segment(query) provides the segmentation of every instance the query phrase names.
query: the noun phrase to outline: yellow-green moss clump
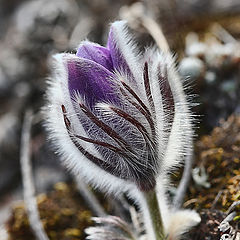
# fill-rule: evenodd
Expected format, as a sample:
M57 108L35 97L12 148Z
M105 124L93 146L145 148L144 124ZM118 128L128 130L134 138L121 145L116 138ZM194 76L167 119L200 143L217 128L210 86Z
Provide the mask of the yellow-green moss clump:
M47 195L43 194L38 196L37 199L40 215L45 231L46 229L47 234L51 240L74 240L85 239L84 229L92 224L91 219L91 213L85 206L83 201L80 197L77 191L73 186L62 183L55 184L54 191L53 191ZM25 211L23 202L13 208L12 216L11 217L7 224L8 230L10 235L9 240L30 240L35 239L31 231L29 226L29 222Z
M216 127L212 132L211 135L203 136L196 144L196 161L197 167L202 167L205 169L208 176L207 180L210 184L210 188L203 187L199 187L192 185L190 188L188 196L188 200L184 205L194 205L195 208L213 208L226 211L233 202L240 200L240 116L230 116L227 121L221 121L220 127Z

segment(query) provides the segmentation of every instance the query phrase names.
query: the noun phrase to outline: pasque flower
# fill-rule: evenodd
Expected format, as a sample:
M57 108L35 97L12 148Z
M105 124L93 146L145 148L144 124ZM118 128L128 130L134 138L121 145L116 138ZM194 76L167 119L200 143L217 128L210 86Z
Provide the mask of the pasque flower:
M76 174L80 174L89 182L109 192L116 192L134 189L144 193L151 192L159 181L164 181L167 172L178 164L184 157L191 146L192 130L190 113L182 85L174 66L173 60L170 54L162 53L156 49L146 49L144 53L138 52L129 35L126 22L119 21L112 24L106 48L88 41L83 41L75 54L62 53L54 56L54 72L52 77L49 81L49 85L47 97L49 105L47 109L47 125L51 133L50 135L57 148L62 155L63 163Z

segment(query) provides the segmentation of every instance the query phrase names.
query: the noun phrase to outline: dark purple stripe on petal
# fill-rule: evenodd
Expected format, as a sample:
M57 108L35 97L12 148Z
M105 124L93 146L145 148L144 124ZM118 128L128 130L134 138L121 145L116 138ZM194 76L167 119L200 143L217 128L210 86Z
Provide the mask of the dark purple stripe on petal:
M92 162L101 168L108 172L112 174L115 172L115 166L112 164L107 163L109 162L104 161L101 159L95 156L84 149L76 140L72 139L72 140L74 144L82 154L86 157Z
M152 190L156 185L156 181L154 176L149 176L149 178L147 180L143 179L142 179L137 182L136 183L139 189L143 192L147 192Z
M73 96L74 92L78 92L80 95L86 102L91 108L98 102L103 102L101 101L109 102L118 103L118 96L114 93L112 80L113 74L108 70L99 64L87 59L79 58L75 57L67 58L68 80L69 93Z
M150 162L146 162L146 164L141 163L135 156L131 155L128 151L124 153L124 150L107 143L91 139L78 135L74 135L71 128L71 123L67 116L67 112L65 107L63 104L61 107L63 114L65 124L72 142L81 153L88 159L93 163L105 171L111 174L116 177L118 177L122 179L131 181L136 183L136 184L141 191L149 191L153 189L156 184L154 175L154 171ZM122 155L123 159L120 160L120 158L111 159L111 161L107 161L95 156L85 149L79 142L79 140L95 144L109 149L118 154ZM122 163L118 161L124 161L125 164ZM93 117L89 116L91 119Z
M75 137L80 140L87 142L92 143L98 146L100 146L112 151L118 155L114 155L118 157L116 158L119 159L119 155L122 156L128 164L129 165L133 167L138 171L142 171L141 170L144 166L146 169L146 164L141 163L136 157L131 154L129 154L129 152L119 148L111 144L104 142L88 138L79 135L75 135L71 134Z
M131 148L129 144L113 129L96 117L84 104L80 103L79 104L79 105L82 110L90 120L100 128L113 139L122 147L128 149L130 152L131 150Z
M143 73L144 83L146 95L148 99L152 112L155 113L155 108L153 99L150 86L150 82L148 70L148 63L146 62L145 61Z
M63 111L64 121L65 125L68 131L69 131L70 127L71 127L71 123L67 116L67 114L66 109L64 105L61 105L62 113Z
M129 103L130 103L145 117L148 122L150 126L153 138L154 138L156 134L155 131L154 123L152 119L150 114L148 114L148 112L143 109L141 105L140 105L136 102L132 100L125 91L124 89L120 88L120 90L125 97Z
M113 67L112 60L111 58L109 49L108 49L97 44L96 44L89 42L84 42L78 49L77 53L75 54L79 57L94 61L95 62L101 65L110 71L113 71Z
M73 135L77 138L83 141L84 141L98 145L109 149L110 150L116 152L114 153L119 153L123 152L123 150L111 144L104 142L88 138L78 135Z
M148 132L144 126L138 121L133 117L124 111L118 108L110 106L110 109L115 112L115 113L129 122L137 128L142 134L145 139L147 144L150 143L153 145L152 139L149 136Z
M73 140L72 140L75 145L81 153L93 163L107 172L113 175L122 179L129 180L135 182L141 191L149 191L153 189L155 187L156 183L154 175L152 173L151 169L147 168L140 168L140 170L138 170L132 165L127 164L128 168L124 169L123 169L122 165L121 167L116 167L121 163L117 163L111 162L111 163L104 161L100 158L96 157L87 151L77 142Z
M135 98L144 109L150 116L151 114L149 110L145 104L144 104L140 98L135 92L132 88L123 81L121 81L122 84L127 91Z
M111 106L109 106L112 111L116 113L116 114L132 124L132 125L136 127L142 135L145 140L147 150L149 154L147 155L149 155L146 160L146 166L144 166L148 169L149 175L153 174L153 172L157 169L156 166L157 162L155 160L155 152L154 150L155 146L154 139L153 139L149 136L148 132L144 126L136 119L124 111L118 108ZM143 173L144 171L144 167L142 167Z
M169 117L170 124L172 124L174 118L174 114L175 110L174 100L171 88L168 81L168 76L167 69L164 71L166 71L163 75L162 77L161 72L160 65L158 70L159 76L158 76L160 84L160 88L163 100L164 100L164 109Z

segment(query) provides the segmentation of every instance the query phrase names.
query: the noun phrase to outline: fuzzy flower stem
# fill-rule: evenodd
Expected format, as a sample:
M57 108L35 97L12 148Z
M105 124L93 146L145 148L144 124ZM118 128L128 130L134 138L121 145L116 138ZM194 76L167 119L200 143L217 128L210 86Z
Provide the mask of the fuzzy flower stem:
M161 213L160 210L156 192L155 189L154 190L147 192L144 193L144 195L146 202L147 206L151 221L153 231L155 236L155 240L162 240L166 239L164 235L164 231Z

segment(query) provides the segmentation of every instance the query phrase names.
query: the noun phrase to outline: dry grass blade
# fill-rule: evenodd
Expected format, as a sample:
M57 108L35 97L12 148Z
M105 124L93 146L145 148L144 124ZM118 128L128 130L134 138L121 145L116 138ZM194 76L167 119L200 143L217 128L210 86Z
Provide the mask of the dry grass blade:
M101 239L109 239L113 240L117 239L128 240L135 240L137 239L136 234L128 223L116 216L109 216L111 215L104 217L96 217L92 218L97 224L101 224L101 226L95 227L91 227L85 230L88 235L87 239L98 239L97 237L103 236L102 237Z
M191 179L192 168L193 162L193 153L191 149L189 152L189 153L186 158L185 163L183 175L180 182L178 187L177 190L176 195L174 199L174 205L175 209L179 209L181 208L184 201L184 200L189 183Z
M85 200L89 205L91 209L96 215L101 217L106 216L106 213L104 209L101 205L96 197L93 193L94 192L90 191L88 187L85 183L81 177L77 176L76 178L75 176L75 182L76 180L77 187L80 193Z
M30 135L33 117L32 113L29 109L25 114L22 129L21 141L20 156L21 169L23 182L24 199L26 207L30 225L37 240L47 240L49 239L46 233L43 228L43 226L40 219L39 213L35 196L35 190L33 178L31 162L30 157L30 139L31 133Z

